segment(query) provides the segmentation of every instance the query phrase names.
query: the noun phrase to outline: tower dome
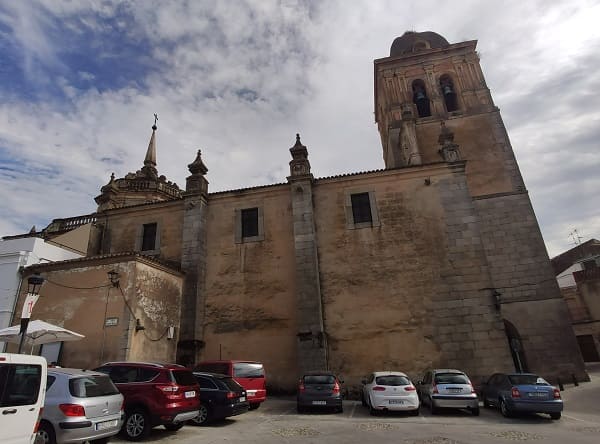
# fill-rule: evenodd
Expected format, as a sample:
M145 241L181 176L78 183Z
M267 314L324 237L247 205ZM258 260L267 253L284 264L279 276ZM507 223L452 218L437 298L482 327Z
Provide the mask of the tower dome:
M395 39L392 44L390 51L390 57L398 56L409 53L413 53L429 49L442 48L449 46L449 42L442 36L434 32L428 31L422 32L406 31L403 35Z

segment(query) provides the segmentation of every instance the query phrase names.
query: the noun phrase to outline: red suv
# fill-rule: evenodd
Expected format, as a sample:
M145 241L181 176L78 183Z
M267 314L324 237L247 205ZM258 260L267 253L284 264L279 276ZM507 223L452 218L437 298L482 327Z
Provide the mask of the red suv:
M199 386L192 372L185 367L174 364L169 364L134 362L108 362L95 370L108 374L113 382L124 396L125 410L125 421L121 431L128 440L137 441L145 438L153 427L163 425L168 430L179 430L185 422L198 416L200 403L199 398Z
M230 360L217 360L213 361L205 361L201 362L194 367L194 371L199 372L218 373L230 376L246 390L249 403L251 409L257 409L266 399L267 394L266 387L266 379L264 367L262 363L254 361Z

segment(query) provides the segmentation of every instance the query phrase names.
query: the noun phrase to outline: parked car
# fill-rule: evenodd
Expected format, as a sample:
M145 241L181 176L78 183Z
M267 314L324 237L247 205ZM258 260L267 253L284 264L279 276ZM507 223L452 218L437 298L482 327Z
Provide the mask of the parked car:
M536 374L526 373L495 373L482 386L482 395L484 407L496 406L500 408L502 414L506 417L510 417L517 413L548 413L552 419L556 420L560 419L563 405L559 389L553 386Z
M80 443L87 441L97 444L106 443L110 437L118 433L124 421L123 396L112 382L108 376L103 373L93 371L64 368L48 368L46 397L40 425L38 435L44 444L68 443Z
M418 393L422 403L428 405L432 414L436 414L440 408L467 409L475 416L480 415L479 400L475 390L468 376L463 371L452 369L433 369L426 372L422 380L418 382Z
M47 361L44 357L18 354L0 353L0 436L3 444L14 444L33 443L36 439L42 408L44 404L47 375Z
M108 362L95 370L108 374L125 398L125 421L121 431L127 440L137 441L145 438L153 427L160 425L171 431L179 430L186 422L198 416L200 403L198 383L190 370L180 365L171 364L134 362Z
M200 388L200 395L201 403L198 416L190 421L197 425L203 425L211 421L242 414L249 410L249 404L245 389L240 385L230 376L221 374L211 373L193 372Z
M343 399L341 385L343 381L339 379L332 373L326 372L311 372L304 375L299 381L297 392L297 409L300 414L310 408L331 408L335 411L339 412L343 412Z
M363 406L369 407L370 415L375 415L379 411L408 411L415 416L419 414L419 408L420 404L415 387L409 378L405 373L393 371L381 371L371 373L370 376L362 381L363 385L361 393L361 399Z
M212 361L205 361L201 362L194 367L193 371L224 374L230 376L246 390L248 400L249 400L250 409L257 409L266 399L267 394L266 387L266 377L264 367L262 363L254 361L230 360L216 360Z

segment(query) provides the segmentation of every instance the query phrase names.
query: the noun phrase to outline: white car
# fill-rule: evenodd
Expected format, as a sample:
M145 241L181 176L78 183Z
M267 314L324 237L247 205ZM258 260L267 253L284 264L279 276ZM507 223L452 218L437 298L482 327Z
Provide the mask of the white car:
M37 429L39 425L42 408L44 404L47 374L47 363L44 357L16 354L0 353L0 441L4 444L29 444L35 441Z
M419 414L419 400L415 386L413 384L405 373L393 371L381 371L379 372L374 372L366 379L362 381L363 385L362 390L362 405L369 407L370 415L375 415L379 411L407 411L416 416Z

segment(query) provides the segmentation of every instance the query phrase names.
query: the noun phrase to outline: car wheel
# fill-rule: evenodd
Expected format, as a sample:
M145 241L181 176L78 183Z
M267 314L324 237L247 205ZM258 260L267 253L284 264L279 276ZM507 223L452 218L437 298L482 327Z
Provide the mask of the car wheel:
M376 416L377 414L377 410L373 408L372 403L370 398L369 396L368 406L370 415L372 416Z
M56 444L55 432L51 424L43 420L40 425L37 434L37 436L43 444Z
M512 415L512 413L506 403L502 398L500 401L500 409L503 416L507 417L511 417Z
M361 391L361 402L362 406L366 407L367 405L364 395L364 392Z
M249 409L252 410L258 409L260 405L260 403L250 403L249 405Z
M480 411L479 407L475 407L477 408L473 408L472 407L471 412L473 416L478 416L480 415Z
M337 407L333 410L338 413L343 413L343 406L338 406L340 407Z
M102 438L94 440L89 440L90 444L106 444L110 441L110 437L104 437L106 438Z
M553 420L559 420L561 417L561 412L557 412L555 413L550 413L550 418Z
M165 429L169 431L176 431L180 429L184 426L184 423L182 422L177 422L179 423L174 423L164 424Z
M299 405L297 405L297 412L300 413L304 413L306 411L304 407Z
M419 414L419 408L413 410L409 413L413 416L418 416Z
M125 438L131 441L138 441L144 439L150 432L151 428L150 419L147 413L141 409L134 409L127 412L125 422L123 429Z
M438 409L434 404L433 400L430 397L429 399L429 406L430 412L433 416L434 415L438 413Z
M196 417L191 420L194 425L203 425L207 423L210 416L209 411L206 405L200 405L199 409L199 413Z

